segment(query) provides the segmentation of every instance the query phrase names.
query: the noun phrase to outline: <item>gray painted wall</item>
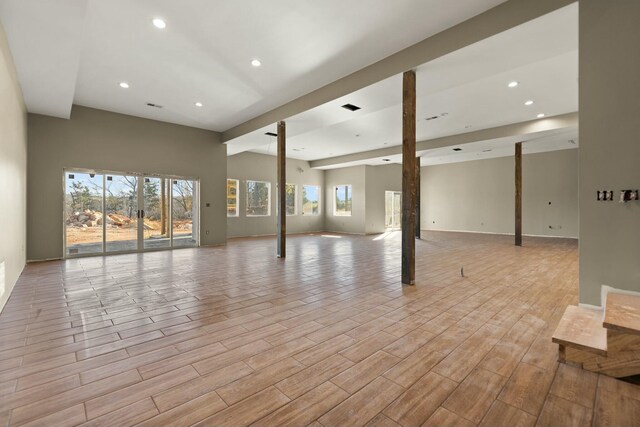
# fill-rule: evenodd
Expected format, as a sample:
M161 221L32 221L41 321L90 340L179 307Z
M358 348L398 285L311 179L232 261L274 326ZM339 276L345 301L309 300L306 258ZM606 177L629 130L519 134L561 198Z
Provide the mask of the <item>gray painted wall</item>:
M396 164L379 166L366 166L366 233L369 234L381 233L385 231L385 191L402 191L402 165Z
M629 290L640 291L640 201L623 204L616 202L597 202L595 196L597 190L616 190L615 196L619 197L619 189L640 189L640 101L640 57L637 53L640 40L638 21L640 14L640 0L581 0L579 13L580 41L579 51L580 137L580 302L594 305L600 305L600 288L602 284Z
M257 153L246 152L240 154L229 156L227 160L227 170L228 178L240 180L239 203L239 217L227 217L227 237L233 237L263 235L274 235L276 231L276 180L277 168L276 157ZM324 171L311 169L308 162L287 158L287 183L297 185L297 215L287 216L287 233L299 233L319 231L324 230L324 214L322 197L324 188ZM271 215L267 217L246 217L246 184L247 180L267 181L271 183ZM315 185L321 187L320 215L316 216L302 215L302 185Z
M0 205L2 209L0 224L0 280L0 311L6 302L26 262L26 228L27 154L27 115L12 56L9 49L4 31L0 24L0 183Z
M61 258L63 254L63 168L83 168L114 171L164 174L195 177L200 178L201 222L201 245L225 244L226 238L226 146L220 143L220 135L215 132L181 126L78 106L73 106L70 120L32 114L28 115L28 196L27 235L28 260L36 260Z
M424 167L421 170L421 228L429 230L448 230L514 234L514 157L504 157L492 159ZM531 235L554 236L577 238L579 218L578 205L578 148L553 152L523 155L523 233Z
M325 170L325 186L324 195L325 227L326 231L359 234L366 234L365 222L366 194L366 165L335 169ZM335 200L335 187L338 185L350 185L352 186L352 216L334 216Z
M360 234L370 234L381 233L385 231L385 191L401 191L402 181L402 165L393 164L378 166L358 166L325 170L325 182L326 186L325 193L325 211L326 215L325 226L327 231ZM353 200L352 216L334 216L335 192L335 186L352 184Z

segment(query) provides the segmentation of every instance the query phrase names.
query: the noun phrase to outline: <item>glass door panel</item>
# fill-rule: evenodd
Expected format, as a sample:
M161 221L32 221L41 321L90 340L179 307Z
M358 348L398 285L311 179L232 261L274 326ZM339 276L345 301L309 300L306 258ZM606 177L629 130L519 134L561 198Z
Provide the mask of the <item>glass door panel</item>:
M402 194L399 192L389 191L385 191L385 224L387 229L392 230L396 230L401 228L401 211L402 213L401 198Z
M195 180L172 179L172 203L171 220L172 228L171 228L173 247L197 246L196 234L193 230L197 230L197 210Z
M146 177L144 179L143 197L144 217L143 229L144 249L167 248L171 246L169 223L170 224L169 196L171 180L166 178Z
M105 220L106 224L105 231L106 252L134 251L138 249L138 183L139 179L137 176L108 174L105 180Z
M103 185L104 175L72 171L66 171L65 176L65 224L66 256L94 254L99 254L103 252Z
M392 228L397 229L401 229L402 202L401 201L402 194L399 192L393 192L393 208L392 215L393 217Z

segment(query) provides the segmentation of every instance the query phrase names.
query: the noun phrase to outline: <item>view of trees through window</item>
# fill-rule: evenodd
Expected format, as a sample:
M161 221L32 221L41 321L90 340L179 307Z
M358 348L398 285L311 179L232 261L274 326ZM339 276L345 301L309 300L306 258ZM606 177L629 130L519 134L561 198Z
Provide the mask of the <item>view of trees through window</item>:
M246 212L246 216L270 216L270 183L262 181L254 181L248 180L246 184L247 201Z
M197 226L197 181L186 179L146 176L133 174L99 173L76 171L65 172L65 243L68 255L91 254L121 251L134 251L140 249L197 245L197 236L193 233L195 219Z
M296 196L297 190L296 192L297 186L294 184L286 184L285 188L286 194L285 199L286 197L286 215L296 215Z
M239 212L237 202L238 204L238 190L239 184L238 180L234 179L227 179L227 216L234 217L238 216Z
M334 214L337 216L350 216L352 211L352 185L340 185L335 187L335 205Z
M319 204L320 186L304 185L303 188L303 197L302 214L314 216L315 215L319 215Z

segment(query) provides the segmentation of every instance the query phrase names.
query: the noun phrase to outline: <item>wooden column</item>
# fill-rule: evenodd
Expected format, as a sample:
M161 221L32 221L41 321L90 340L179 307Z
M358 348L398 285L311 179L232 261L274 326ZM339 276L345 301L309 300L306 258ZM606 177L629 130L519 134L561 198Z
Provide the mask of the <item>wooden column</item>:
M515 246L522 246L522 143L520 142L515 144Z
M286 125L284 121L279 121L277 125L277 185L278 189L277 212L277 256L280 258L286 258Z
M413 285L415 282L415 260L416 192L416 82L415 71L411 70L403 73L403 142L402 149L403 159L402 164L403 168L402 173L402 284Z
M415 210L416 214L415 225L415 237L419 240L421 237L421 230L420 226L421 220L420 214L421 204L421 162L420 157L416 157L416 205Z

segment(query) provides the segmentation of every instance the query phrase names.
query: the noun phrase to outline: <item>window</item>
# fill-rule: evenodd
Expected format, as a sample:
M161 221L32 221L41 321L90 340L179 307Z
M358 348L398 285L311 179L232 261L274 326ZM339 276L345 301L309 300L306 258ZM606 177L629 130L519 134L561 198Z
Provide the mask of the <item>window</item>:
M254 181L248 180L246 185L247 197L246 216L270 216L270 182Z
M315 216L319 215L319 204L320 186L303 185L303 199L302 214L305 215Z
M292 215L296 215L297 207L296 199L297 193L297 186L294 184L286 184L285 188L286 190L286 215L290 216Z
M335 187L335 197L334 216L351 216L352 208L352 185L340 185Z
M238 199L239 181L235 179L227 179L227 217L235 217L239 216Z

